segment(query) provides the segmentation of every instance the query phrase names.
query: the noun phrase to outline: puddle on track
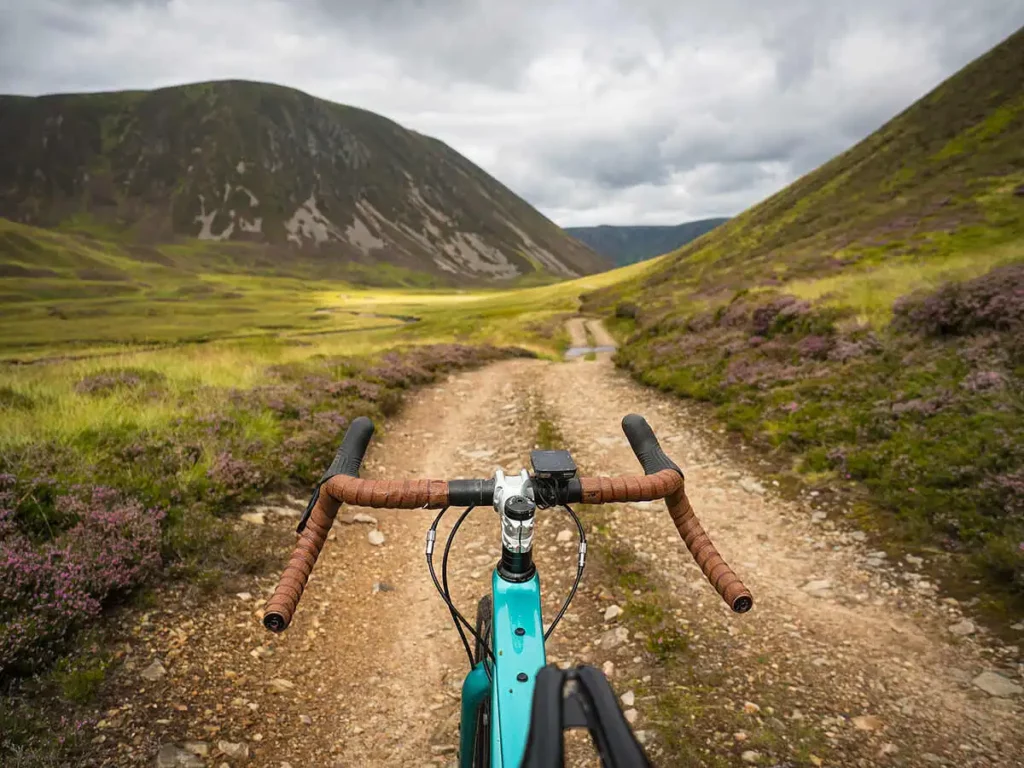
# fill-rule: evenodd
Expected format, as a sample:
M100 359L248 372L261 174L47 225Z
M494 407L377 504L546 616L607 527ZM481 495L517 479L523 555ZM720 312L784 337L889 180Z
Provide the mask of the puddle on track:
M601 353L614 352L617 347L609 345L607 346L583 347L570 347L565 353L564 357L567 359L572 359L591 353Z

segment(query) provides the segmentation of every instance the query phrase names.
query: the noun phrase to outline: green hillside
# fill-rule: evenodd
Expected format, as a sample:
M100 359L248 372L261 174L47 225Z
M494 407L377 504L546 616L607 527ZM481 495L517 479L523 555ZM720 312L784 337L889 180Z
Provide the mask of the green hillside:
M591 227L566 227L565 231L597 252L609 258L617 265L622 266L634 263L667 253L685 245L726 222L728 218L712 218L692 221L672 226L623 226L603 225Z
M321 100L292 89L262 83L223 81L143 91L34 97L0 96L0 217L24 224L67 231L141 247L187 242L206 246L235 245L236 261L265 273L267 266L301 263L303 271L340 276L337 264L389 265L455 281L508 280L539 273L564 278L597 272L609 265L489 175L446 145L367 111Z
M1020 30L857 145L695 243L671 255L647 275L588 296L587 305L617 315L620 330L631 335L618 360L643 381L714 405L723 423L771 450L779 461L781 479L797 475L825 494L849 495L851 513L885 534L948 553L951 561L1019 594L1024 593L1024 166L1024 32Z

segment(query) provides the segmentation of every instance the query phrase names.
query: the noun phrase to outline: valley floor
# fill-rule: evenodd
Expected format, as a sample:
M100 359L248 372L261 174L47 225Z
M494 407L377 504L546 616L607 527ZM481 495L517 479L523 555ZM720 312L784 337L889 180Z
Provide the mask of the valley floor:
M756 608L748 615L733 616L702 579L661 504L624 505L609 512L581 509L591 535L593 557L578 597L549 645L549 660L603 665L627 708L656 765L1024 765L1020 674L1006 660L1017 655L963 622L959 607L940 600L908 562L889 562L849 531L807 506L782 500L756 481L750 463L715 450L708 428L691 407L634 383L604 358L567 364L518 359L459 375L415 395L369 452L365 477L472 477L525 464L542 420L564 437L584 475L636 472L636 462L618 426L624 413L646 415L669 453L685 468L690 499L720 549L754 592ZM423 537L434 512L366 511L379 523L337 523L290 630L278 638L265 633L258 618L274 578L252 578L234 593L189 606L173 588L159 595L156 607L124 628L123 655L104 696L108 710L93 742L89 765L132 765L385 766L454 765L464 653L423 563ZM490 509L480 509L467 521L453 550L452 584L457 605L471 617L498 553L497 519ZM537 558L545 586L545 617L554 615L574 575L575 542L555 543L569 520L553 510L539 521ZM278 527L285 549L300 501L240 524ZM630 633L620 645L608 630L621 623ZM614 603L626 612L606 623L605 610ZM367 538L375 527L385 536L379 547Z

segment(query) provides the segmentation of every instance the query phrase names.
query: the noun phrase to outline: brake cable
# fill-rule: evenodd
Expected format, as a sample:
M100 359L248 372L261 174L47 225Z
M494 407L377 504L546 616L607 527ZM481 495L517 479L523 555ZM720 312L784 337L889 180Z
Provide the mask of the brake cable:
M453 539L456 532L468 515L476 507L470 506L460 516L449 535L443 558L442 569L442 574L444 578L444 585L438 580L433 563L433 554L437 527L443 515L448 511L449 507L444 507L437 515L427 533L425 551L429 572L436 589L447 606L462 640L471 667L474 666L473 656L469 644L468 639L462 627L464 626L482 646L489 657L494 661L494 655L486 641L455 607L449 592L447 582L447 561Z
M467 655L470 667L474 666L473 655L466 632L467 629L479 643L489 658L494 661L494 654L488 643L456 608L451 597L448 579L448 564L451 548L458 530L475 506L470 506L465 509L453 526L447 538L442 560L442 578L438 579L433 563L433 554L437 528L444 514L448 511L449 507L443 507L435 518L427 534L425 553L430 574L436 589L448 608ZM545 642L550 638L575 596L585 569L587 545L585 532L577 513L567 504L561 504L562 508L569 514L577 529L579 542L578 547L579 557L575 578L569 593L555 617L544 634Z
M563 508L567 511L577 526L579 541L578 551L579 557L576 576L570 592L565 601L544 635L545 643L549 638L563 616L575 595L582 578L585 567L587 546L585 532L577 514L568 504L562 504Z

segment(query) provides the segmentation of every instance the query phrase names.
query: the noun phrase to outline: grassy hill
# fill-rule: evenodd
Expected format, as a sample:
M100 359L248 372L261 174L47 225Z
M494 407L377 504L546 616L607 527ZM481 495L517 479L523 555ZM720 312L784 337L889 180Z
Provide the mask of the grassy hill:
M670 226L621 226L603 225L591 227L566 227L565 231L597 252L607 257L620 266L634 263L673 251L700 237L728 220L727 218L711 218Z
M1024 150L1024 31L1018 31L857 145L700 240L668 256L649 274L589 295L588 306L617 315L620 330L631 335L618 360L644 382L714 405L724 424L775 453L782 477L797 475L823 493L850 494L852 514L891 537L949 553L951 563L1020 595L1024 591Z
M167 255L160 245L185 243L251 271L298 270L343 278L348 264L375 266L381 263L458 282L468 280L511 280L524 275L577 276L605 269L609 263L572 238L488 174L445 145L367 111L321 100L292 89L262 83L223 81L144 91L28 97L0 96L0 218L130 245L128 256L148 262ZM2 265L10 246L0 247Z

